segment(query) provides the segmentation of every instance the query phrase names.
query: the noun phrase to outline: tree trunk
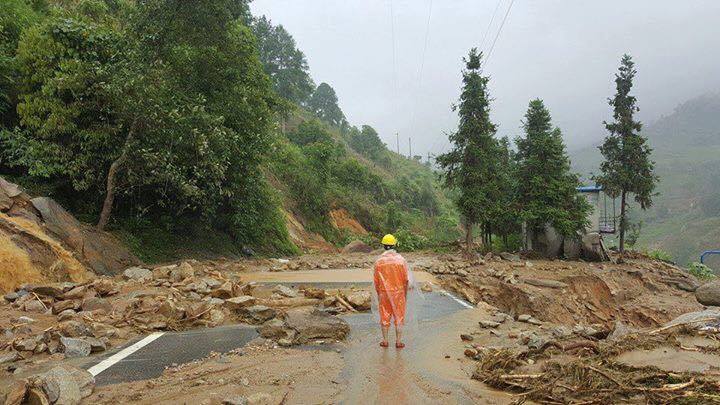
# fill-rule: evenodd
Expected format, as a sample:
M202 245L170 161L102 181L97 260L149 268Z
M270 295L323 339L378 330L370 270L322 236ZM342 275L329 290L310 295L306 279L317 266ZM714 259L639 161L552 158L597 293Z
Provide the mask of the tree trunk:
M468 254L472 253L473 237L472 232L473 228L473 224L469 222L465 224L466 230L465 242L466 246L466 251Z
M621 207L620 222L619 226L620 230L619 251L622 255L625 250L625 245L626 211L626 191L623 190L621 194Z
M102 210L96 228L101 231L105 229L109 221L114 202L116 187L117 176L119 171L122 167L127 159L127 153L133 138L134 124L133 124L126 138L120 155L111 165L107 174L106 187L106 195L103 204Z

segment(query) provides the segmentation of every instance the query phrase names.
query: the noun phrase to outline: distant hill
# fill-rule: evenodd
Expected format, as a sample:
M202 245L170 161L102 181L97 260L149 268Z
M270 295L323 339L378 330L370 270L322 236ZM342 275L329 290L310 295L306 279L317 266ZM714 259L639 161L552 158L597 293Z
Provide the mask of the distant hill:
M650 250L661 249L670 253L677 262L684 265L697 259L703 250L720 248L720 94L707 94L678 105L672 113L646 125L643 131L654 150L652 158L656 163L656 172L660 176L659 193L652 208L645 213L633 208L631 215L633 221L644 221L637 248ZM585 176L598 171L601 156L597 147L593 146L571 153L574 169ZM720 259L711 264L720 271Z

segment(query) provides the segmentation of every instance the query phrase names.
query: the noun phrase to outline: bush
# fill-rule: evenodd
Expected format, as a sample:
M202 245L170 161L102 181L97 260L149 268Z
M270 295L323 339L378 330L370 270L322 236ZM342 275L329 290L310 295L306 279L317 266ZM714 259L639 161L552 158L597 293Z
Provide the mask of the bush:
M688 272L696 277L701 280L708 280L716 277L712 269L701 263L694 262L689 266Z
M650 258L661 261L673 263L672 256L667 252L659 249L648 252L648 257L651 257Z
M398 241L398 248L403 251L414 251L428 248L430 244L429 240L426 236L405 228L402 228L397 230L394 234Z

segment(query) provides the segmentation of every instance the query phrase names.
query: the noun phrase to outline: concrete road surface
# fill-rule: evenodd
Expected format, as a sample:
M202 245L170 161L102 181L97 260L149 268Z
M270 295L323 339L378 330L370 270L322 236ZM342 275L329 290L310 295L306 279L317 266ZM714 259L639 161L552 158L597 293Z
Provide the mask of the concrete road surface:
M242 347L257 336L255 328L247 325L238 325L180 332L156 333L110 352L84 365L95 376L97 385L105 385L154 378L160 376L166 367L185 363L204 358L212 352L226 353L234 349ZM360 270L330 270L320 271L281 273L257 273L251 278L261 284L310 285L326 288L340 288L352 285L358 286L369 283L369 272ZM417 319L421 323L443 318L469 307L468 304L441 290L426 294L419 306ZM377 334L377 326L370 313L344 316L351 326L351 344L355 337L371 333ZM425 281L433 280L430 274L418 273L418 279Z

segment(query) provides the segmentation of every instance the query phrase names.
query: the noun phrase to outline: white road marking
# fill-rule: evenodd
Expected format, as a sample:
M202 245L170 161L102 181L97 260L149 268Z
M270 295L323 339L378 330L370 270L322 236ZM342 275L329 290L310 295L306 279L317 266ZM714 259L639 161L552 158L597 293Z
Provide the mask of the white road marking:
M473 306L466 302L456 297L449 292L444 290L440 290L440 293L449 297L461 305L466 308L474 308Z
M132 354L142 348L164 335L166 332L156 332L149 335L143 339L128 347L102 361L96 365L87 370L91 375L96 376Z

